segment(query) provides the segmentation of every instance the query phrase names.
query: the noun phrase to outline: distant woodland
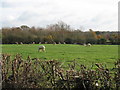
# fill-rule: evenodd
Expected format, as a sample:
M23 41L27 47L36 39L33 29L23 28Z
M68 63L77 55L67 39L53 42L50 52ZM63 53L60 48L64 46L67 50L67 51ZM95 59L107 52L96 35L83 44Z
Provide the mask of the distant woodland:
M117 32L103 31L95 31L91 29L88 30L90 31L84 31L79 29L75 30L70 27L70 26L63 22L57 22L59 23L49 25L44 28L29 27L25 25L23 25L19 27L11 27L13 28L6 27L2 28L2 43L5 44L13 44L18 43L19 45L21 41L24 44L32 44L33 42L37 44L40 43L44 44L45 43L51 44L55 42L57 44L59 43L64 44L62 43L71 44L82 44L86 43L97 44L113 44L117 45L120 44L120 37L119 32L115 31Z

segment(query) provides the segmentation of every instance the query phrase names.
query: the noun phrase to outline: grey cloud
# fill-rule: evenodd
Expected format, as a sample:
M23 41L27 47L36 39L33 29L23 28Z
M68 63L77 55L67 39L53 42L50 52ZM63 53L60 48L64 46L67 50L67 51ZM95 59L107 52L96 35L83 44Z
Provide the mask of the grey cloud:
M98 10L100 5L102 5L103 2L104 2L103 0L100 1L101 4L97 3L97 1L96 0L93 0L88 2L86 7L86 5L82 5L83 2L78 0L74 0L75 3L72 3L73 2L73 0L38 0L37 2L36 0L14 0L14 2L8 0L2 1L2 7L3 7L3 16L8 15L6 17L8 16L8 18L5 19L5 17L3 19L5 19L5 20L2 21L3 26L18 26L19 25L25 24L29 26L42 26L42 27L45 27L46 25L52 24L52 23L55 23L61 20L64 21L66 23L72 26L70 27L79 28L81 26L85 27L86 29L89 29L89 28L94 28L94 29L106 29L109 30L109 29L116 29L117 25L115 22L117 22L116 16L117 17L117 13L112 12L114 11L114 9L111 10L111 8L110 8L110 11L104 12L102 11L106 3L103 6L101 10L101 7L100 7L100 10L97 11L95 7L95 10L90 10L92 8L93 9L94 7L91 6L91 5L94 5L94 4L99 4L99 6L97 7ZM15 18L13 20L9 19L9 16L11 16ZM83 0L84 1L84 4L89 0ZM81 7L79 7L79 3L80 3ZM105 7L107 10L109 10L109 8L107 9L107 7ZM88 6L89 5L89 2L90 2L90 6ZM92 1L96 3L92 3ZM107 1L109 3L110 1ZM110 4L107 4L107 6ZM85 8L87 7L88 9ZM98 14L95 13L97 12ZM77 1L76 3L75 1ZM110 5L109 7L111 7ZM90 7L90 9L88 7Z
M14 8L19 6L20 4L22 7L22 4L18 3L10 2L2 1L1 4L2 4L2 8Z
M18 8L22 7L20 8L25 7L34 7L38 8L44 6L51 6L55 3L48 0L44 1L46 0L40 1L30 0L18 1L20 0L16 1L13 2L11 1L12 2L8 1L10 2L4 1L1 2L2 6L2 8L17 8L20 7Z
M6 2L2 2L1 4L2 8L9 7L10 7L10 4Z
M47 25L53 23L51 22L55 22L53 21L55 20L48 18L49 14L48 16L41 13L36 12L32 12L27 11L23 12L17 19L16 17L16 21L20 23L20 24L24 23L22 24L26 24L30 26L36 26L39 27L37 26L41 27L45 27Z
M36 17L40 16L36 13L31 12L33 11L30 12L26 11L22 13L17 19L19 21L25 21L29 20L34 17L38 18Z

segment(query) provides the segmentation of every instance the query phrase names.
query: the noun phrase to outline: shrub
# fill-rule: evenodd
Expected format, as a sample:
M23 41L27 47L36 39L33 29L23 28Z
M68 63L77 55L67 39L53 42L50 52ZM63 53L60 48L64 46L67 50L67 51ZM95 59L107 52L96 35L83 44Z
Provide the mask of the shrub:
M96 68L96 69L91 68L87 68L87 67L83 65L79 65L75 60L73 62L69 63L67 69L63 67L62 63L59 62L55 60L48 60L46 61L35 58L31 59L28 55L28 58L25 60L23 60L21 56L18 54L15 56L13 60L11 60L10 55L7 55L3 54L2 57L1 66L2 64L2 88L5 89L9 88L16 89L16 90L19 88L50 88L54 89L58 88L67 89L72 89L77 88L85 90L112 90L114 89L119 90L120 88L120 58L115 64L115 68L112 69L113 71L110 70L105 67L101 64L97 63L95 64ZM80 67L78 68L76 70L76 67Z

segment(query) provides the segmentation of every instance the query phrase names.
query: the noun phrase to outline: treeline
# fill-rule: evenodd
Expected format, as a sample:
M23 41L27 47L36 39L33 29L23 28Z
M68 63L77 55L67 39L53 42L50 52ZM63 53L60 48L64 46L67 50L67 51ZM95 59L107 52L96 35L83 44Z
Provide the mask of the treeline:
M75 30L70 27L70 25L65 24L67 23L61 22L57 22L59 23L49 25L44 28L29 27L25 25L23 25L19 27L6 28L2 28L2 43L5 44L15 44L16 42L20 43L21 42L25 44L30 44L34 42L35 43L44 43L46 42L50 44L55 42L58 43L75 44L82 44L86 43L97 44L118 44L120 43L119 38L120 40L120 35L118 33L120 32L104 32L98 31L94 32L92 29L88 29L90 30L85 32L79 29Z

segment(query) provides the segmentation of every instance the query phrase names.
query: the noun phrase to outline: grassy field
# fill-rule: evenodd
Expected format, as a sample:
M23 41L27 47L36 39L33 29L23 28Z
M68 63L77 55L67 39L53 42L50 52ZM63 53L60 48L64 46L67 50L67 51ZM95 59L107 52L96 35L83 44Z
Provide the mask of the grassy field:
M32 58L39 58L43 60L49 60L54 59L64 63L65 64L67 64L69 61L76 60L78 63L87 65L88 66L89 66L95 63L101 63L106 64L106 66L110 68L114 66L114 62L118 59L118 45L94 45L90 47L85 47L81 45L72 45L68 44L64 45L62 44L56 45L48 44L44 44L46 47L46 52L38 52L38 46L40 45L36 44L32 45L33 44L29 45L25 44L21 45L9 44L9 45L7 44L3 45L2 46L2 53L7 54L13 55L11 56L14 57L17 53L21 54L24 59L25 59L29 56L28 55Z

